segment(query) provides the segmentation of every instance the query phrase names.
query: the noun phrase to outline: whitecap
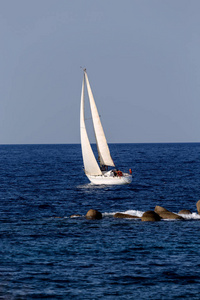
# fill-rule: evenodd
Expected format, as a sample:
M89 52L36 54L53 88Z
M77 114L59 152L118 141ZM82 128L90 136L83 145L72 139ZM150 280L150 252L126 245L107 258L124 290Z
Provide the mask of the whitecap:
M105 217L113 216L114 214L119 213L129 214L134 216L141 217L142 217L143 213L144 213L143 211L135 210L125 210L127 211L122 211L108 212L104 212L102 215Z
M187 220L194 219L198 219L196 220L200 219L200 215L196 213L191 213L193 214L177 214L183 217L185 219L189 219Z

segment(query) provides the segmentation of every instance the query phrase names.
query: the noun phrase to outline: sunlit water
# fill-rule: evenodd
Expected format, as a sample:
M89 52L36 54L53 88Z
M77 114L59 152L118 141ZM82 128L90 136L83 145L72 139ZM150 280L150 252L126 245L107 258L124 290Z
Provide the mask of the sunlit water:
M117 167L126 171L131 167L133 171L133 183L126 186L95 186L89 183L82 169L81 145L32 145L0 146L0 299L150 299L199 299L200 279L200 241L199 237L200 219L196 209L196 203L200 198L200 144L114 144L109 147ZM154 209L157 204L177 213L182 209L190 209L192 214L184 217L185 221L177 221L143 222L139 219L113 219L114 212L124 212L141 217L143 212ZM86 220L84 216L90 208L98 209L103 215L103 220ZM69 218L73 214L81 214L80 218Z

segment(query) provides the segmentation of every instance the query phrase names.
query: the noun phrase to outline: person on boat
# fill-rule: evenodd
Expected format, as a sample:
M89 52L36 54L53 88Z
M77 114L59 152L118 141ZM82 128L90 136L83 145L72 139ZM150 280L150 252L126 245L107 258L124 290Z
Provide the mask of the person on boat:
M101 166L101 171L107 171L108 170L108 166L104 165Z
M106 170L105 165L102 165L101 167L101 171L105 171Z
M129 172L131 176L132 174L132 169L130 167Z
M114 177L115 176L117 176L117 170L113 170Z

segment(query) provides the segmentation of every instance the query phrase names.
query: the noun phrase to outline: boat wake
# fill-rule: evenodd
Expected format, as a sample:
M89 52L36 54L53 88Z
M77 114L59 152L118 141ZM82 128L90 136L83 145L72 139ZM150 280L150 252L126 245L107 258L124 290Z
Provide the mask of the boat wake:
M101 185L96 185L92 183L86 183L88 184L78 185L77 188L80 189L103 189L108 188L108 186L103 184Z

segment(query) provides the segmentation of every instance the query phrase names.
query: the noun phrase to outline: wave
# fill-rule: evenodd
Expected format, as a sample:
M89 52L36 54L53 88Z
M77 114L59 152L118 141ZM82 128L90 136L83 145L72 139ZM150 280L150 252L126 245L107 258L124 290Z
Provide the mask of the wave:
M120 213L127 214L141 218L145 211L135 210L124 210L126 211L122 211L106 212L102 212L102 216L105 217L113 217L116 213ZM194 212L190 214L179 214L175 212L172 212L182 217L186 220L200 220L200 216L198 213ZM50 219L60 219L77 218L81 217L83 218L86 216L84 215L70 215L72 216L58 217L60 216L54 217L50 217ZM176 221L173 219L162 219L165 221ZM131 220L133 220L132 218Z
M122 213L131 215L136 216L140 218L141 218L143 214L146 211L134 210L125 210L127 211L123 211L109 212L111 213L107 212L102 213L103 216L107 217L112 216L116 213ZM187 220L200 220L200 216L199 214L194 212L190 214L186 215L188 214L179 214L175 212L174 213L182 217ZM173 219L162 219L164 220L173 221Z
M139 217L143 217L142 216L144 212L145 211L133 210L127 210L125 211L108 212L105 212L101 214L106 217L112 216L117 213L122 213L131 215Z
M188 214L178 214L181 216L185 219L189 219L187 220L194 219L198 219L196 220L200 219L200 215L194 212L195 213L190 214L186 215Z

